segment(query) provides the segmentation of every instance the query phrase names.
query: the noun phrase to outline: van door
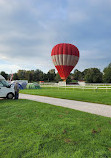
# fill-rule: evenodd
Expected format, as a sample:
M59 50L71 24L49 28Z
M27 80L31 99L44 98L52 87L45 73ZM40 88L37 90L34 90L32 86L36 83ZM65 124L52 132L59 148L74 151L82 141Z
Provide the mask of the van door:
M6 97L7 95L10 91L10 89L5 86L4 86L2 81L0 81L0 97Z
M4 87L1 81L0 82L0 97L4 97Z

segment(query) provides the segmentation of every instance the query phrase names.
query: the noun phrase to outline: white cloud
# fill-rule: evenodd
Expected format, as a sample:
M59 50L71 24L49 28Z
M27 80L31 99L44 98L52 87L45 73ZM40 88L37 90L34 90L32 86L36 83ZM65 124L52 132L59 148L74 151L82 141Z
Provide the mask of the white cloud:
M86 66L91 64L86 60L93 54L94 54L93 58L99 59L103 64L104 52L100 57L99 55L102 48L105 48L107 53L106 54L110 60L108 46L111 41L111 30L110 32L111 25L110 18L111 12L109 8L109 4L111 7L111 0L105 0L107 1L101 0L86 0L82 1L80 0L76 1L72 0L59 0L55 1L47 0L49 1L31 0L0 0L0 59L8 61L9 65L13 65L8 69L15 69L14 67L17 66L16 70L20 68L30 69L34 69L38 68L46 72L49 69L54 68L50 56L51 50L55 44L65 42L75 44L79 46L80 52L80 56L81 58L78 66L82 68L84 63ZM92 64L99 64L96 62L92 61ZM3 69L3 64L1 62L2 67ZM6 67L8 68L8 63ZM6 69L5 65L4 69ZM102 11L105 10L105 12Z
M1 45L0 43L0 53L1 51L0 55L5 53L6 52L11 51L11 47L6 45ZM3 56L4 56L4 55L3 54Z
M14 73L21 69L22 69L24 68L13 64L0 64L0 72L3 71L7 72L5 73L9 73L13 72Z

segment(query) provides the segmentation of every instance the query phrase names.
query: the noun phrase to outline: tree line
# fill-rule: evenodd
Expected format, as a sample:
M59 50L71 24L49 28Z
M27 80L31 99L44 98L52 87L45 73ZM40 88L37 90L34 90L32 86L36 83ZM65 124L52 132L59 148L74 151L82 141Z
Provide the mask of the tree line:
M85 71L80 71L77 69L75 69L73 73L70 73L69 77L67 79L67 83L72 82L74 82L80 80L84 81L88 83L111 83L111 63L106 67L104 69L102 73L98 68L90 68L83 70ZM42 71L38 69L36 70L18 70L18 72L13 74L13 80L28 80L30 82L36 82L40 81L51 82L56 82L61 81L61 79L58 73L55 73L55 69L52 69L47 72L48 73L45 73ZM7 74L6 72L2 71L1 70L1 75L5 77L6 80L10 80L11 74Z

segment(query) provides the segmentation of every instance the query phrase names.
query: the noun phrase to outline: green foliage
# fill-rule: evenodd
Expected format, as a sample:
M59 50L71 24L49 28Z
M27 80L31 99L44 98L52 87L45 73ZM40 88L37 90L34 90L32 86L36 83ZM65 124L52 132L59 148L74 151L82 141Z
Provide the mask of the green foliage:
M55 74L55 69L52 69L48 71L50 72L48 73Z
M67 83L72 82L72 80L83 80L89 83L102 83L103 81L109 83L111 83L111 63L103 70L103 74L98 68L90 68L86 69L83 71L82 72L76 69L75 69L73 74L70 73L70 75L67 79ZM61 79L58 73L55 73L55 69L52 69L47 72L48 73L43 73L41 70L37 69L35 70L20 70L16 73L13 74L13 79L16 80L28 80L30 82L44 81L53 82L57 82L61 81ZM3 70L1 73L2 77L3 75L7 80L8 78L8 74L6 74Z
M32 73L29 73L28 76L28 82L29 82L33 81L33 77Z
M43 72L40 70L38 69L34 71L34 77L33 81L42 81L43 79Z
M69 83L73 80L71 80L71 75L69 75L66 81L66 83Z
M25 78L25 76L26 70L19 70L17 73L18 77L20 80L24 80Z
M103 81L106 83L111 83L111 63L103 70L104 74L103 77Z
M13 80L18 80L19 78L18 79L18 74L16 73L14 73L13 78Z
M34 71L34 70L27 71L25 70L20 70L17 72L18 78L18 79L23 80L28 80L29 82L36 81L40 81L44 79L44 75L42 71L38 69Z
M8 78L8 74L3 71L2 70L0 74L7 80Z
M91 83L101 83L102 81L102 74L99 69L95 68L90 68L86 70L84 78L86 82Z
M55 79L56 74L55 73L54 69L50 70L49 71L47 74L47 77L49 82L52 81L56 80Z
M0 109L0 157L3 158L62 158L97 158L101 157L111 158L111 118L107 118L100 116L90 114L66 108L59 107L47 104L26 100L16 100L18 101L10 100L1 100Z
M89 83L101 83L102 81L102 74L98 68L88 68L90 69L86 69L82 72L76 69L74 72L74 79L77 80L84 80Z
M55 81L57 82L62 81L58 72L55 77Z
M76 69L75 68L74 75L74 80L83 80L83 77L82 72Z
M82 73L83 77L83 80L85 80L85 76L87 73L89 69L85 69Z

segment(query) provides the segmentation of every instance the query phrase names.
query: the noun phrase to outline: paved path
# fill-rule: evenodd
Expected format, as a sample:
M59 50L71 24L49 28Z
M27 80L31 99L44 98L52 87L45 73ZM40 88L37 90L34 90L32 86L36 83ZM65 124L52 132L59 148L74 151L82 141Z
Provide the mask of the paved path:
M99 115L107 117L111 117L111 106L100 104L86 102L78 101L63 99L48 97L42 96L32 95L24 94L20 94L20 98L23 99L33 100L35 101L47 103L59 106L66 107L73 109L76 109L77 110L86 112Z

